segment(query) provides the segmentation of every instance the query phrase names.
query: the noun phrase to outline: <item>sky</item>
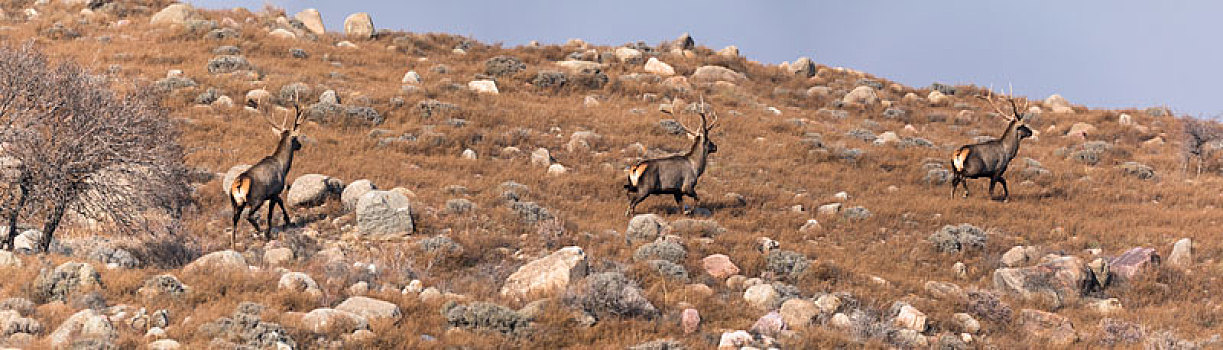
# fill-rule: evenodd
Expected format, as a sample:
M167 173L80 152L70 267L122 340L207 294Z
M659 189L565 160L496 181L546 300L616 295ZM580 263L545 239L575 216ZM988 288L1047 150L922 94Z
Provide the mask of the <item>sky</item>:
M1223 98L1218 97L1223 75L1223 45L1212 42L1223 32L1223 2L1103 0L1065 1L910 1L906 0L804 1L659 0L577 1L535 0L501 1L431 1L188 0L197 7L262 9L267 4L286 9L290 15L308 7L320 10L328 31L341 31L344 18L351 13L369 12L376 27L413 32L440 32L470 36L482 42L515 46L534 40L544 43L562 43L574 37L599 45L616 45L640 41L655 44L689 32L699 44L716 50L733 44L750 60L774 64L806 56L821 64L851 68L920 88L935 82L992 86L998 89L1011 86L1017 94L1042 99L1057 92L1073 103L1098 108L1140 108L1165 105L1178 114L1214 118L1223 113Z

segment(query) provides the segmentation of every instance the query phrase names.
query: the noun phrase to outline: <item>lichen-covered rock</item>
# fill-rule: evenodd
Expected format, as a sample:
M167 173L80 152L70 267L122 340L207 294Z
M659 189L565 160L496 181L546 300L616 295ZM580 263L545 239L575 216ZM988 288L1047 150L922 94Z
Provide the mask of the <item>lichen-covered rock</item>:
M513 334L529 327L529 320L524 316L509 308L491 303L479 302L464 305L451 302L443 306L442 313L451 327L480 330L488 330L508 334Z
M43 270L35 280L33 285L35 293L34 298L36 302L43 303L54 301L62 301L67 302L72 295L89 289L101 287L102 283L101 276L90 264L73 262L69 262L60 265L52 271Z
M66 320L49 336L51 347L58 349L68 348L79 341L88 340L96 341L102 344L108 344L117 338L119 334L106 316L92 309L85 309L74 314Z
M588 313L598 316L644 317L651 318L658 315L658 310L651 304L635 281L618 272L606 272L589 276L581 281L578 285L570 289L565 298L567 303Z
M231 250L225 250L210 253L203 256L188 264L183 268L183 272L188 275L197 274L206 271L210 271L220 273L227 273L244 272L249 270L249 266L243 256L238 252Z
M525 264L508 277L500 292L503 296L520 299L535 295L543 296L556 294L562 291L570 284L586 276L588 270L587 257L580 247L572 246L563 248L545 257Z
M942 228L930 236L929 240L934 244L936 249L941 252L952 253L970 249L980 249L984 248L987 237L984 231L970 224L964 223L958 226L946 225Z
M349 298L334 308L338 310L350 312L359 315L368 319L398 319L402 314L399 307L395 304L389 302L361 296L355 296Z
M414 227L411 211L411 204L407 197L400 193L393 191L375 191L364 194L358 202L356 208L358 227L358 231L365 239L384 240L402 238L413 233Z

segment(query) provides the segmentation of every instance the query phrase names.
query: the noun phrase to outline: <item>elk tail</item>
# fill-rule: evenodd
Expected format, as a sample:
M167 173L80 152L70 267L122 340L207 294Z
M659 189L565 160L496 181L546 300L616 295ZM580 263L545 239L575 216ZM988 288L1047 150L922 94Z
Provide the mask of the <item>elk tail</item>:
M247 203L248 199L247 197L250 190L251 180L249 176L242 175L232 183L229 193L232 201L235 206L241 206Z
M633 165L630 169L628 176L628 184L624 185L626 189L632 191L636 191L639 184L640 178L647 168L648 167L648 163L641 162Z
M953 155L952 163L953 171L958 172L962 172L964 169L964 164L970 152L970 148L964 147L957 150Z

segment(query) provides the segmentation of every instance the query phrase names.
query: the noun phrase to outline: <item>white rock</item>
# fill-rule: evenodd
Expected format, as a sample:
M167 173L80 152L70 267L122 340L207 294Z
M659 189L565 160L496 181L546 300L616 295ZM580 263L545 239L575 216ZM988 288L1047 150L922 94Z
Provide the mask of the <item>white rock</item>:
M280 28L275 29L269 32L269 36L273 38L285 40L289 40L296 39L296 34L287 30Z
M1168 261L1172 266L1183 267L1188 267L1193 264L1192 249L1192 240L1188 238L1182 238L1175 243L1169 256Z
M647 61L643 69L647 72L655 74L662 76L671 76L675 74L674 68L670 65L666 63L661 61L654 57L650 57Z
M925 314L908 304L903 304L900 309L894 320L894 324L895 326L921 332L925 331L927 318Z
M879 99L874 89L869 86L858 86L845 95L842 100L845 103L855 103L868 105L877 103Z
M401 83L406 84L417 84L421 83L421 76L417 72L413 71L409 71L402 77Z
M195 10L190 4L180 3L176 3L168 6L158 12L151 17L150 22L152 24L183 24L194 14Z
M370 16L368 13L361 12L359 13L354 13L346 18L344 24L346 36L350 38L359 39L370 39L374 33L374 25Z
M325 34L325 27L320 14L318 10L312 8L308 8L301 11L294 15L294 18L302 22L306 29L317 35L321 35Z
M563 165L559 164L550 164L547 170L547 174L553 176L557 176L565 174L567 170Z
M766 310L770 310L777 306L780 296L771 284L758 284L748 288L744 293L743 298L751 305L759 309Z
M563 248L544 257L526 264L509 276L500 292L502 296L518 299L522 299L533 295L548 296L561 292L571 283L575 282L588 274L587 258L582 248L573 246Z
M469 89L478 93L499 94L499 91L497 87L495 82L491 80L476 80L468 82L468 87Z
M640 50L638 50L633 48L623 47L615 49L614 54L620 62L625 63L639 63L643 56Z

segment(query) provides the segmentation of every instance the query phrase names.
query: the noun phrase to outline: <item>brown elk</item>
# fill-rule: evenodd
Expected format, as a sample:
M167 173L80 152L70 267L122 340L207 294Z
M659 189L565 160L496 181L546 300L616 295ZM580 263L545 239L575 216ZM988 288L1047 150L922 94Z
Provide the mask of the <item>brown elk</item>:
M1023 110L1027 109L1026 99L1023 109L1019 107L1014 98L1007 98L1013 112L1009 116L993 101L992 94L985 96L978 96L990 104L998 115L1010 122L1000 138L980 143L962 146L953 153L952 162L953 174L951 196L954 197L958 185L963 183L965 198L969 196L969 190L966 179L972 179L986 177L990 178L989 194L993 200L1007 201L1009 197L1009 191L1003 175L1010 163L1017 154L1022 139L1032 136L1033 132L1023 121ZM1002 197L993 197L994 190L996 183L1001 183L1004 193Z
M700 132L694 132L680 122L681 127L694 142L687 153L665 157L641 160L629 167L628 182L624 187L627 191L629 203L625 216L632 216L637 204L653 194L673 194L679 208L686 214L691 214L691 210L684 208L683 196L690 196L698 205L700 201L695 189L699 178L705 170L709 154L717 152L717 145L709 138L709 133L716 125L718 117L714 113L710 122L706 115L706 106L702 100L698 113L701 119Z
M265 113L260 115L272 126L272 131L279 139L277 147L273 154L264 158L259 162L235 178L227 192L233 209L233 231L231 237L231 245L236 245L238 222L244 209L251 206L247 219L257 232L261 230L256 220L256 215L264 202L270 202L268 210L268 226L264 234L266 239L271 239L271 231L273 224L274 209L279 206L282 212L285 226L291 223L290 217L280 196L286 185L286 178L292 164L294 151L300 150L301 145L298 141L300 124L303 120L303 113L295 103L295 117L291 128L286 128L288 114L279 125L273 122Z

